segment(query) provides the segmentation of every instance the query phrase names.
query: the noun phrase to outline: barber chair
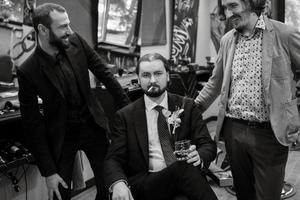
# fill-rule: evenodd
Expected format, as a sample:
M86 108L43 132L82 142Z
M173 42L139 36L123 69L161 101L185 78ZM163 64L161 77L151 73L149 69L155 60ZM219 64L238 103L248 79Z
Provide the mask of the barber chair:
M8 55L0 55L0 82L1 84L10 83L12 82L12 77L13 63L11 57Z
M168 90L169 92L183 96L187 96L187 90L183 81L180 75L178 74L170 74L170 82L168 86Z

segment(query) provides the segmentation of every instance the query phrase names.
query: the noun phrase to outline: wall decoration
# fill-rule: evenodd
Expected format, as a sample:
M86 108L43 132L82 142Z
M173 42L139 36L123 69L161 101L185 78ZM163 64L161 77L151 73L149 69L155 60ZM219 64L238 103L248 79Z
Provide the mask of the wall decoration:
M26 25L32 26L32 14L33 10L36 6L36 0L23 0L25 1L24 6L24 20L23 24Z
M198 10L199 4L199 0L174 0L174 11L172 41L171 58L174 60L183 59L187 59L194 63L195 59L196 47L197 40Z
M128 47L137 42L136 41L135 35L135 30L137 26L136 21L137 23L138 7L138 0L99 0L98 7L98 43L103 42L117 45L122 46L126 46Z
M141 26L142 26L141 30L142 46L161 45L165 45L166 43L166 22L165 5L165 1L163 0L152 0L150 1L143 1L142 6L142 21Z

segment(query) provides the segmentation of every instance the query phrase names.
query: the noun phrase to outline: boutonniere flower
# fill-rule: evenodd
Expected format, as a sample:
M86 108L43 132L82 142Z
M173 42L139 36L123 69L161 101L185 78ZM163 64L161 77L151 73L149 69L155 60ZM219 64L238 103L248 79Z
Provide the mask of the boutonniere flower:
M162 114L165 116L166 120L169 125L173 125L173 129L171 131L172 134L175 134L175 131L178 126L179 128L181 121L180 116L183 112L185 110L179 107L176 107L175 111L172 112L168 110L164 109L162 110Z

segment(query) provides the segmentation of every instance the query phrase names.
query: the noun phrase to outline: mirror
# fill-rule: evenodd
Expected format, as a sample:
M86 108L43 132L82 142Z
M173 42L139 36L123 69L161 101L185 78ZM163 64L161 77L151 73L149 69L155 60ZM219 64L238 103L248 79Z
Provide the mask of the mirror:
M103 43L108 43L120 46L130 47L134 41L134 35L135 31L137 14L138 10L138 0L99 0L98 7L98 32L97 36L98 38L98 43L105 42Z

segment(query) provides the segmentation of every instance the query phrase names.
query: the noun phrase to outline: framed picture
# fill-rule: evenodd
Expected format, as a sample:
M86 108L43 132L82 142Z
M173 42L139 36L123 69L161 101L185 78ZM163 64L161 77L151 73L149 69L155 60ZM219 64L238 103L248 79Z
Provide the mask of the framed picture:
M32 14L33 10L36 6L36 0L23 0L25 1L24 6L24 15L23 24L26 25L32 26Z
M163 0L152 0L150 1L143 1L142 6L142 15L141 32L142 46L159 45L165 45L166 43L166 20L165 5L165 1Z
M198 10L199 4L199 0L175 0L174 2L173 9L174 13L173 14L173 26L172 35L171 58L174 60L183 59L187 59L194 63L195 57L197 40Z

